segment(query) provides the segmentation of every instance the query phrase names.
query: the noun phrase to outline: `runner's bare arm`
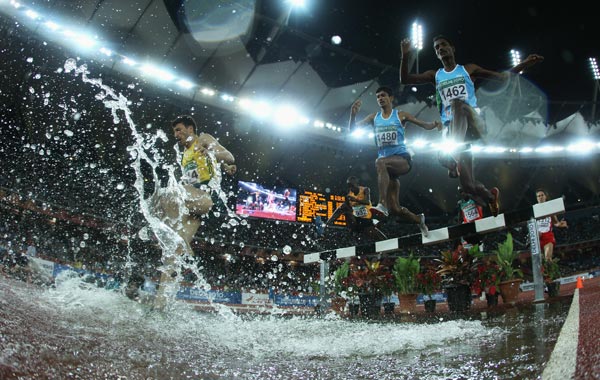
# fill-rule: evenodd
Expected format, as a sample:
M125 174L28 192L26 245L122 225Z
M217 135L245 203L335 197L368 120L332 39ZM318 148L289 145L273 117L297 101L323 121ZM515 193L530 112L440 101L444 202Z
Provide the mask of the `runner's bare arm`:
M401 58L399 74L400 78L400 83L405 84L422 84L426 83L435 84L435 70L429 70L419 74L415 73L408 73L408 67L409 63L408 62L413 50L411 41L407 37L401 41L401 48L402 54Z
M402 123L410 122L422 128L427 130L431 130L437 128L438 130L442 130L442 125L440 121L436 120L432 122L426 122L416 118L412 114L402 111L398 111L398 115Z
M363 102L359 99L352 104L350 117L348 129L352 132L354 128L368 125L372 125L374 120L375 114L371 114L367 116L367 117L360 121L356 122L356 116Z
M235 162L234 156L224 147L211 135L206 133L202 133L199 137L200 144L198 149L201 150L201 153L205 153L207 151L212 151L214 154L217 161L221 163L232 164Z

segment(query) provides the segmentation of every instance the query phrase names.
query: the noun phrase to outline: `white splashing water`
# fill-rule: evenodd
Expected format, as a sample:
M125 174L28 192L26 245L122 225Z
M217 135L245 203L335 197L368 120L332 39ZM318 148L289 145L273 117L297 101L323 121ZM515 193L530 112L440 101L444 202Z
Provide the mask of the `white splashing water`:
M188 213L184 201L187 196L187 190L175 179L176 164L168 164L161 162L161 156L154 144L159 140L168 141L165 131L159 130L153 135L146 133L139 132L132 116L132 112L128 107L129 101L124 95L103 84L101 79L87 77L90 73L85 64L78 67L76 59L70 58L64 64L65 72L80 76L84 82L102 90L94 97L102 102L110 111L114 124L119 124L124 116L135 142L127 149L133 160L131 166L137 176L134 185L138 195L140 210L150 226L158 241L163 253L163 263L174 261L174 266L162 265L161 272L173 268L177 273L176 281L166 290L167 298L174 299L177 289L177 285L182 279L183 270L190 270L197 276L196 287L208 290L210 286L199 271L192 253L185 242L176 231L181 225L181 217L176 220L163 220L153 209L153 203L160 197L167 197L176 204L180 216ZM220 188L222 175L219 165L212 165L216 168L215 174L206 187L202 190L215 192L223 202L227 204L227 196ZM151 166L155 185L154 193L149 197L145 197L144 190L144 178L141 172L141 164L142 160ZM166 188L161 188L157 172L158 166L168 171L168 182ZM233 211L229 210L229 216L233 218L237 217ZM181 157L177 144L175 145L177 157ZM211 159L216 162L214 155L209 154ZM122 188L120 183L117 188Z
M504 333L500 328L485 328L480 321L459 320L440 322L435 324L354 322L343 320L333 313L321 319L310 319L298 317L284 318L272 315L249 319L238 316L224 305L213 304L219 311L218 317L208 314L199 314L186 304L179 303L170 310L169 318L172 322L167 329L162 318L155 319L144 306L130 301L115 292L82 283L75 272L63 272L57 280L56 289L50 290L44 300L50 303L54 309L74 316L81 315L83 322L90 316L125 328L122 324L145 331L144 335L158 334L176 344L179 339L197 343L198 349L203 350L208 345L215 354L223 352L241 352L254 359L264 359L282 357L300 359L313 356L340 357L391 355L402 351L442 348L448 345L462 344L468 345L486 338L500 339Z

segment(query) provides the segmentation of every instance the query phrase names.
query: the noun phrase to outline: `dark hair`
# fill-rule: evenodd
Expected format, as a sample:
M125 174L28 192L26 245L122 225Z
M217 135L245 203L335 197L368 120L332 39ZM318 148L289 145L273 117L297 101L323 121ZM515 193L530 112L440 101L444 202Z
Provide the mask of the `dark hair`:
M174 128L177 124L182 124L186 127L188 127L192 126L195 131L196 125L195 120L189 115L182 115L177 117L171 122L171 126Z
M440 35L436 35L432 40L432 44L433 42L435 45L435 41L443 39L443 40L447 41L450 46L454 47L454 43L447 37L445 35L439 34Z
M535 194L539 193L537 192L542 192L547 198L548 196L548 195L547 191L541 188L537 188L539 189L536 189Z
M393 91L390 87L384 86L380 86L375 92L376 94L380 92L385 92L389 95L387 96L393 96Z
M348 177L346 182L348 183L349 182L358 182L358 178L354 176L350 176Z

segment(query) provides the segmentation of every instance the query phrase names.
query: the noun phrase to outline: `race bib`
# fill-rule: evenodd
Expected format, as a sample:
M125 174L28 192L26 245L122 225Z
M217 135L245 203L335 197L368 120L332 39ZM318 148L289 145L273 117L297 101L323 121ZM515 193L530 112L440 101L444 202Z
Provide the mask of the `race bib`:
M537 221L538 231L541 233L545 233L550 231L551 227L551 217L545 217L547 218L538 219Z
M457 99L465 101L468 97L466 84L464 78L460 77L462 78L457 78L440 83L439 90L438 89L443 105L448 108L453 100Z
M197 169L197 165L193 164L188 164L183 169L183 174L181 180L182 183L186 185L192 185L198 182L198 178L199 178Z
M463 211L467 222L471 222L480 218L479 210L478 209L475 205L471 204L466 208Z
M396 126L392 126L387 130L378 130L375 135L376 141L378 147L391 146L399 145L398 136L398 132Z
M363 205L364 206L354 206L353 209L353 215L356 217L360 218L364 218L368 216L368 211L367 207Z

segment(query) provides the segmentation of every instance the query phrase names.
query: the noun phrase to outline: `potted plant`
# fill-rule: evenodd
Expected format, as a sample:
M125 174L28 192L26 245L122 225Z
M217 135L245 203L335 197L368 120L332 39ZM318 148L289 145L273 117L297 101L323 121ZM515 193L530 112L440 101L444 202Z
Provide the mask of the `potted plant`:
M382 290L383 300L382 304L384 311L384 315L393 315L395 307L395 303L391 299L392 295L396 289L395 283L393 277L393 273L390 275L392 276L390 281L386 281L383 286L381 290ZM381 263L388 269L391 264L391 262L385 261Z
M500 269L499 265L495 261L493 256L481 262L477 266L477 275L472 287L473 292L478 295L485 293L486 300L488 306L494 306L498 304L500 276Z
M436 307L436 300L432 296L433 293L438 291L441 283L441 277L438 273L435 267L431 266L427 266L425 270L420 272L417 276L417 282L421 290L424 295L424 306L426 311L430 312L434 312ZM425 301L425 296L427 298Z
M500 282L499 284L500 292L504 303L515 303L518 297L523 274L521 270L515 267L514 262L518 257L518 252L513 249L513 241L511 233L507 233L505 241L501 243L498 243L498 247L494 252L496 256L496 261L499 267Z
M448 306L450 311L464 311L470 308L471 302L471 286L475 278L476 268L479 256L479 246L475 245L467 250L462 245L458 245L453 251L443 251L440 259L435 260L438 264L438 273L442 278L442 284L448 297Z
M550 297L554 297L558 296L560 288L560 281L554 281L561 277L560 269L558 263L558 259L554 259L548 260L544 259L542 262L542 273L545 284L547 288L548 294Z
M342 315L348 298L351 296L347 289L346 280L349 275L350 267L350 263L346 260L342 265L335 270L332 276L333 290L333 294L331 298L331 307L337 314Z
M417 277L420 271L420 260L415 258L411 252L410 257L398 257L395 262L392 271L394 277L400 303L400 311L404 313L410 313L416 311L416 301L419 289L419 285L417 281Z
M381 300L386 289L390 288L393 282L393 278L388 268L379 261L370 261L365 259L360 261L354 266L350 265L350 272L345 281L349 289L357 294L359 299L360 304L361 316L368 318L374 318L380 315Z

